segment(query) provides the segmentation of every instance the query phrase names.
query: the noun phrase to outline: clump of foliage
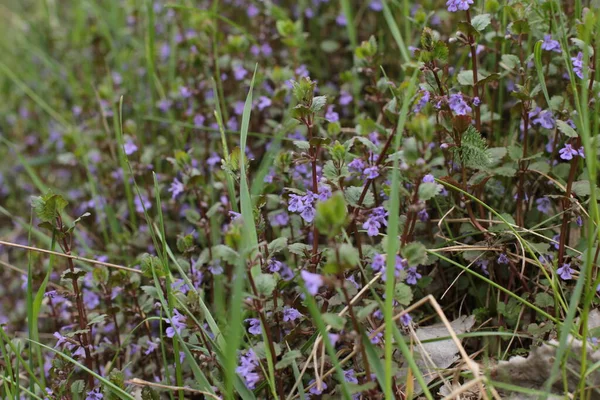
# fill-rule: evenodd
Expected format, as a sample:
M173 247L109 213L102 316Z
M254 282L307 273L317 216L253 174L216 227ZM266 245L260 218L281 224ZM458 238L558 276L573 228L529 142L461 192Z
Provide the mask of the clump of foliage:
M590 311L598 306L600 240L597 179L599 91L596 42L600 28L599 2L435 0L417 2L384 0L236 1L161 2L41 2L8 0L0 27L2 40L0 126L0 364L1 398L73 399L242 398L434 398L445 383L442 373L425 381L415 330L464 316L474 316L475 330L462 338L464 348L483 365L528 352L530 347L557 338L559 343L546 391L565 369L569 334L596 347L598 332L588 329ZM479 390L494 390L495 384L469 361L453 375L456 387L483 374ZM587 379L595 368L582 356L576 396L584 397L595 390Z

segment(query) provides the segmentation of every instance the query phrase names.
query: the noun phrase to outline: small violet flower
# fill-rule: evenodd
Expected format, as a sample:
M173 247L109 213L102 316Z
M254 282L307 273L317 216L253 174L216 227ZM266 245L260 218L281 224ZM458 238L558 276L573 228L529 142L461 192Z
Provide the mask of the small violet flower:
M456 94L451 94L449 98L448 104L451 110L457 115L466 115L472 111L472 110L465 101L461 92Z
M509 264L509 259L506 254L502 253L497 259L498 263L503 264Z
M472 0L447 0L446 4L448 11L452 12L456 12L460 10L464 11L468 10L470 5L474 3L474 1Z
M320 288L324 285L324 281L322 276L318 274L311 273L306 270L301 271L301 276L303 280L307 290L313 296L317 294Z
M572 273L575 271L570 267L570 263L566 263L556 270L557 274L564 280L568 280L572 279Z
M542 49L548 51L553 51L559 53L561 53L561 47L559 42L555 40L552 39L552 35L548 34L544 36L544 38L543 42L541 46Z
M543 197L536 200L537 207L536 208L541 212L544 214L550 214L551 210L551 200L547 197Z
M177 309L173 309L173 314L171 318L165 318L163 319L171 325L171 326L166 329L166 335L170 338L174 337L176 333L180 334L182 329L186 327L185 321L187 317L181 314Z

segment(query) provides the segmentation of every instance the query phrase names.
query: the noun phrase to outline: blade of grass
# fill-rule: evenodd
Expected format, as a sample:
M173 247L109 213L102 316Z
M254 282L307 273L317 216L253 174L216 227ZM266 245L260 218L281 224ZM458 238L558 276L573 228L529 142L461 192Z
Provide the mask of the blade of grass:
M388 0L382 0L384 17L394 39L399 48L403 63L406 63L410 61L409 53L404 40L388 4ZM350 24L350 21L347 23Z
M395 268L396 256L399 249L399 244L397 240L388 240L386 252L386 277L385 292L386 296L384 310L384 318L386 325L384 333L385 371L385 381L384 390L386 398L393 398L392 381L392 367L393 345L392 341L393 331L393 307L395 276ZM392 179L391 193L389 203L389 211L388 234L388 238L398 238L399 228L399 214L400 210L399 187L400 176L399 173L399 161L398 157L394 157L392 168ZM408 85L398 120L394 142L395 153L399 152L403 132L409 109L410 99L415 91L418 73L418 69L415 69ZM406 358L411 358L410 354L405 352L408 348L401 347L403 354Z
M79 362L71 357L53 348L43 344L37 341L37 345L38 345L47 350L52 352L86 372L92 375L106 387L111 390L113 394L124 400L135 400L135 398L131 395L110 381L104 378L95 372L89 369ZM30 339L25 339L32 342L34 342Z
M253 76L243 109L240 133L240 205L243 227L243 231L240 255L240 259L235 268L229 311L229 318L225 366L226 380L226 398L233 399L233 385L235 378L235 369L237 357L237 352L242 336L241 331L242 305L245 280L245 275L248 260L254 261L254 256L258 246L258 241L254 222L253 207L249 192L246 175L245 158L245 150L252 103L252 94L258 65L256 65ZM260 274L260 266L251 266L252 275Z
M346 381L345 377L335 350L329 338L326 326L321 316L321 313L317 306L315 301L311 294L303 286L303 292L305 296L305 303L319 332L323 338L322 342L330 358L330 360L334 367L339 381L341 385L342 392L341 394L345 400L351 399L350 390Z
M347 22L346 27L348 35L351 45L351 51L353 52L356 48L358 44L357 34L353 15L352 10L352 5L350 0L340 0L342 10Z

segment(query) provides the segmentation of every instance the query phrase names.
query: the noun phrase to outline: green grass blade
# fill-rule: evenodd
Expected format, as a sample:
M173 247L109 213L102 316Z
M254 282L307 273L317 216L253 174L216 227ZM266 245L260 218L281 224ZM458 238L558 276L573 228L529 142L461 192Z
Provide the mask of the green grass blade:
M228 399L233 398L233 385L235 378L235 369L237 357L237 352L242 336L241 328L242 306L247 261L254 259L253 255L256 251L258 243L256 228L254 224L253 207L249 192L246 175L245 158L245 150L252 103L252 96L256 74L256 66L243 110L240 134L240 207L242 216L243 230L240 259L235 268L232 292L229 308L229 320L226 355L226 395ZM251 273L254 275L260 272L260 266L252 267Z
M410 60L408 49L392 13L388 4L388 0L382 0L384 17L387 23L393 37L397 45L398 45L402 60L405 63L409 62ZM347 22L350 24L350 21Z
M356 48L358 44L357 33L353 15L352 10L352 5L350 0L340 0L342 10L347 22L346 27L351 46L351 51L353 52L355 48Z
M385 291L386 295L384 311L384 318L386 325L384 333L385 351L385 382L384 391L387 398L392 398L393 394L392 383L392 361L393 345L392 341L393 331L393 307L395 276L395 261L399 248L399 244L397 240L388 240L386 252L386 280ZM392 167L392 182L389 206L388 237L393 238L398 237L400 204L399 191L400 184L399 163L399 158L395 156ZM405 123L407 118L411 98L415 90L417 82L418 70L415 70L408 85L400 113L396 130L394 141L395 153L399 152ZM407 353L404 357L410 357Z

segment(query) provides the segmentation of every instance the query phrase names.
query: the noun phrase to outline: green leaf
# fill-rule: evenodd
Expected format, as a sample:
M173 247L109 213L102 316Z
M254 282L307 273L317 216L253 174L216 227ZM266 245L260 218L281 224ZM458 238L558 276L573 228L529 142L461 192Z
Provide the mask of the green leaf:
M270 296L274 290L276 286L277 282L274 276L270 274L260 273L254 277L256 288L259 294L267 296Z
M359 321L363 321L365 319L377 309L378 309L379 305L376 301L372 301L367 305L365 307L359 308L357 312L356 311L356 316Z
M327 53L333 53L340 49L340 43L334 40L325 40L321 42L320 46L323 51Z
M316 113L320 111L325 105L327 101L327 100L326 96L317 96L313 98L312 103L310 107L310 110L314 113Z
M582 181L577 181L573 182L572 186L572 190L577 196L582 197L586 197L591 195L591 189L590 182L587 180L580 180ZM600 189L595 185L593 185L596 191L597 195L600 194Z
M342 229L346 223L347 219L347 208L344 196L341 192L338 191L332 195L332 197L325 201L317 203L315 219L315 224L319 231L325 234L329 237L333 237L339 233L340 229Z
M434 182L426 182L420 184L418 191L418 196L421 201L426 201L431 199L441 192L441 186Z
M516 144L515 144L508 146L508 153L510 158L514 161L519 161L523 156L523 150L521 146Z
M407 306L412 302L413 298L413 293L410 287L406 284L402 282L398 282L395 286L394 291L394 299L401 305Z
M96 316L92 319L89 321L87 325L89 326L100 323L106 320L107 316L107 314L102 314Z
M553 297L547 293L541 292L542 293L538 293L535 297L535 304L542 308L548 307L552 307L555 305Z
M411 267L426 263L427 261L426 247L422 243L418 242L413 242L408 244L402 249L401 254L407 261L409 266Z
M520 65L520 59L516 55L508 54L503 54L501 58L501 62L500 65L504 68L509 70L513 70L517 69Z
M345 188L345 198L349 205L355 207L359 207L358 201L363 190L363 187L352 186ZM374 203L374 197L370 190L368 191L363 201L362 206L367 207L371 207Z
M45 195L32 198L32 206L37 217L43 222L49 222L54 223L55 219L60 215L68 203L62 196L55 194L50 191L48 191Z
M340 330L338 331L343 330L346 323L346 319L334 313L326 313L322 314L322 316L323 321L328 325L330 325L333 329Z
M295 146L301 150L308 150L310 149L310 145L308 141L302 141L296 140L298 141L293 141L294 146Z
M535 170L546 174L550 172L550 165L545 161L538 161L529 165L528 169L531 170Z
M457 79L459 83L459 84L467 86L473 86L474 83L473 78L473 71L471 70L464 70L458 73Z
M85 382L82 380L81 379L74 381L71 385L71 393L75 395L79 395L82 394L85 389Z
M578 133L566 122L561 120L557 120L556 122L558 130L564 134L568 137L572 138L578 136Z
M288 251L293 254L300 255L298 256L303 256L311 251L312 247L309 245L302 243L293 243L288 246Z
M475 128L471 124L463 134L461 141L461 146L453 149L453 151L458 154L462 162L468 167L476 169L485 169L490 163L490 156L487 150L487 145L485 140Z
M359 264L360 260L359 254L357 249L350 244L344 243L339 246L337 251L339 258L339 265L344 269L348 269L354 267ZM335 253L331 256L335 257ZM335 258L332 259L335 260Z
M447 45L442 41L437 41L434 46L433 53L432 53L435 60L442 63L446 63L448 59L449 54L449 50Z
M270 255L275 254L284 250L287 246L287 238L285 237L280 237L276 239L275 239L268 244L268 249Z
M491 15L489 14L481 14L472 18L471 23L471 24L478 32L482 32L491 22Z
M282 369L292 365L296 359L300 358L303 354L298 350L291 350L284 354L280 361L276 364L275 368L278 369Z

